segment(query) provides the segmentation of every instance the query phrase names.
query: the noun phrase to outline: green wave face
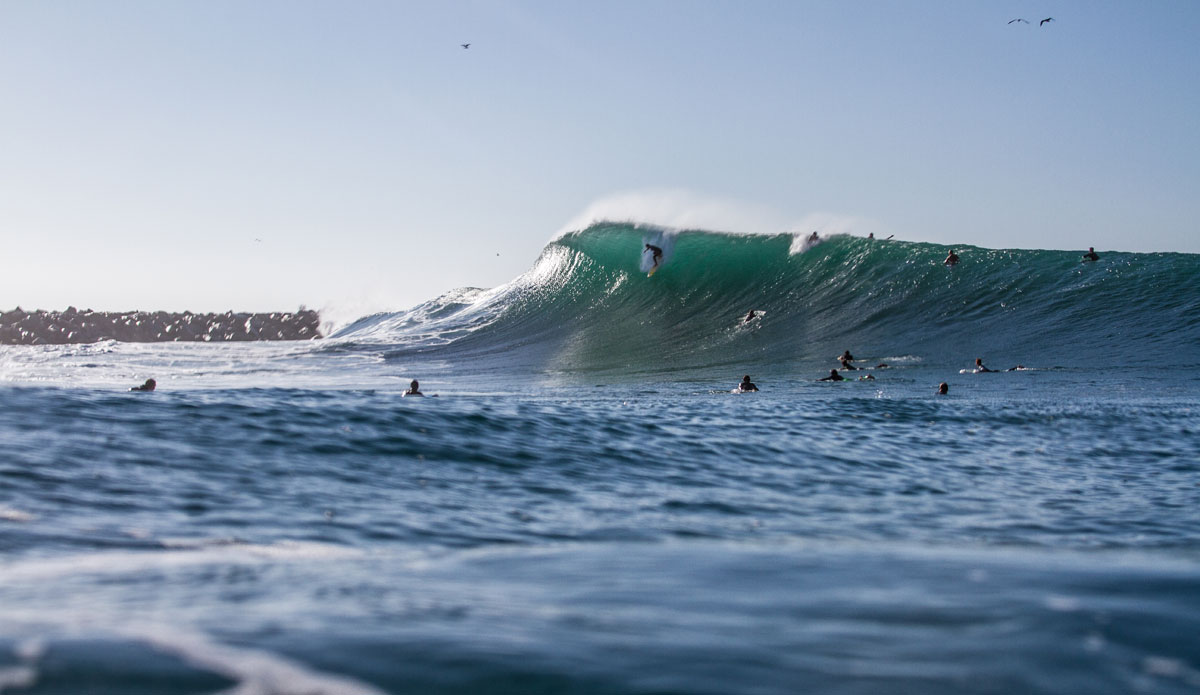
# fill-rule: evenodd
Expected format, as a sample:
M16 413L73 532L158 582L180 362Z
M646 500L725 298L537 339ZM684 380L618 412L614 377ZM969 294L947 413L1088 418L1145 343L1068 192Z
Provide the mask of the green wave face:
M695 230L673 231L606 222L565 235L548 244L530 271L492 293L478 291L467 303L461 290L407 312L361 322L341 333L352 340L371 331L372 339L393 345L397 356L445 359L485 370L494 359L506 367L577 371L608 370L661 374L711 368L809 367L847 349L862 357L917 355L926 361L967 364L980 355L997 364L1124 366L1200 363L1200 264L1197 255L1105 253L1099 262L1082 263L1076 251L1002 250L955 246L962 261L953 269L942 265L949 246L835 236L807 249L794 235L750 236ZM648 278L652 255L644 250L646 242L664 249L662 266ZM766 313L748 325L741 322L750 309Z

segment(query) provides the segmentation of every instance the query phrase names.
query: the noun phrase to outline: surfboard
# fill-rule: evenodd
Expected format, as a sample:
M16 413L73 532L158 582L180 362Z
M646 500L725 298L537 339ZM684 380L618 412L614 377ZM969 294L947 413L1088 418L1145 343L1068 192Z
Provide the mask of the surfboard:
M648 272L647 277L652 277L657 271L661 266L661 264L657 266L655 266Z

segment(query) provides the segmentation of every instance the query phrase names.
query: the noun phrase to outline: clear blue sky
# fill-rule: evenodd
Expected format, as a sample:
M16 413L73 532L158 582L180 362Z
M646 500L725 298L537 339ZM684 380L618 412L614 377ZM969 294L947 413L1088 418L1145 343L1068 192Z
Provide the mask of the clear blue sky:
M1200 3L1187 0L1153 2L718 2L688 1L538 2L72 1L0 0L0 307L125 309L264 310L335 306L347 311L407 307L455 286L496 286L527 269L548 239L595 203L607 213L740 231L844 230L896 234L897 238L998 247L1200 252Z

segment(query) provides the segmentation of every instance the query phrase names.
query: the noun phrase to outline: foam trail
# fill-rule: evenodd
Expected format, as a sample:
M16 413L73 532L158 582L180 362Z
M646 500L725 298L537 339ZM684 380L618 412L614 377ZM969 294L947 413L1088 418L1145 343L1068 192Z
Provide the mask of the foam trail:
M235 648L219 644L199 633L183 631L174 626L144 625L128 627L120 632L123 636L146 643L162 651L174 654L191 665L212 671L236 681L236 685L219 695L387 695L383 691L353 678L316 671L279 655L262 650Z

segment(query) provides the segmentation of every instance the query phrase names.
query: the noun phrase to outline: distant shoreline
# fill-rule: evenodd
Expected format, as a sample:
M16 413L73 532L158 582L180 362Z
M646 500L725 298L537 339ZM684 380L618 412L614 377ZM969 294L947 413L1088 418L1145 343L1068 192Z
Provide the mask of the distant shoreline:
M180 313L159 311L97 312L70 307L63 311L25 311L18 307L12 311L0 312L0 344L37 345L90 343L108 340L127 342L218 342L308 340L322 338L318 311L304 309L292 312L248 313L194 313L187 311Z

